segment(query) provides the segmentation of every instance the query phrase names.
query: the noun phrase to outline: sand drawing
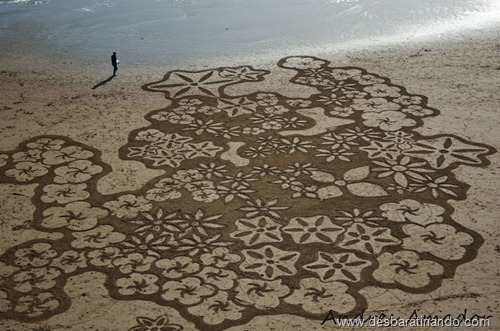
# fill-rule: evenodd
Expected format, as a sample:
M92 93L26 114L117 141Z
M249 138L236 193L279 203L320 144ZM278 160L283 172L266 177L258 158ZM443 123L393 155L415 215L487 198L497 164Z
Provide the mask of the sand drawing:
M440 112L427 106L427 97L411 94L382 77L354 67L335 67L320 58L300 56L280 59L277 66L297 72L291 83L316 88L317 92L302 100L264 91L243 95L228 95L225 88L234 84L263 81L269 72L248 66L226 67L210 70L168 72L161 81L144 85L146 91L164 93L169 105L146 116L151 125L131 131L127 144L119 150L120 159L142 161L147 167L165 170L165 174L152 180L140 189L105 196L97 190L97 181L114 169L102 162L100 151L63 136L36 137L22 143L16 150L0 152L0 182L21 185L36 183L32 227L40 231L61 233L58 241L34 239L8 249L0 258L0 317L37 322L65 312L72 304L63 287L71 276L91 270L107 274L106 288L114 300L145 300L173 308L200 329L220 330L243 324L260 315L292 314L320 321L330 309L339 314L355 314L369 306L369 301L359 292L368 285L423 294L439 288L443 279L454 277L456 267L474 259L483 240L479 234L455 222L449 200L464 200L469 186L457 180L453 171L458 165L486 167L489 163L486 157L494 153L494 148L450 135L422 136L413 130ZM139 317L133 330L145 330L154 323L180 331L183 327L161 316L157 320Z

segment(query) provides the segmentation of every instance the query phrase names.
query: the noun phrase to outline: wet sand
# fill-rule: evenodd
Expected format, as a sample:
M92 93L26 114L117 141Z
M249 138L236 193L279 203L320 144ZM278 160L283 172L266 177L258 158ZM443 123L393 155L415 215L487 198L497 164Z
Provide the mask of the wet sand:
M57 62L18 54L17 58L2 57L1 62L0 85L2 89L0 108L0 151L13 150L25 140L40 135L62 135L101 151L103 160L114 170L100 180L97 188L102 195L140 189L148 181L165 172L157 169L149 169L140 162L119 159L118 150L125 145L130 131L149 125L144 116L154 110L168 106L168 102L162 94L140 90L144 84L159 80L169 70L203 70L221 66L248 65L273 72L264 82L242 84L228 88L228 94L249 94L256 91L274 91L290 97L307 98L314 89L288 83L295 73L275 67L279 57L273 60L242 61L236 58L209 61L192 66L121 65L117 77L107 82L112 68L107 62L83 66L71 59ZM424 125L415 130L423 135L454 134L474 142L500 149L500 115L500 56L499 28L493 28L456 35L439 41L390 45L383 49L361 49L339 53L295 54L319 57L331 61L332 65L360 67L389 79L393 84L405 87L408 92L428 97L428 106L439 110L442 114L424 120ZM360 292L367 300L370 313L378 315L382 313L408 317L416 309L419 313L443 316L447 314L458 315L466 309L471 314L492 315L493 330L499 325L498 283L499 229L497 222L500 212L500 185L498 180L500 157L498 153L488 157L491 165L477 168L461 166L454 170L457 179L470 185L466 201L449 201L454 210L453 217L458 224L477 233L485 239L475 259L458 267L454 275L444 280L441 287L429 293L414 294L396 289L383 289L367 286ZM44 326L49 330L128 330L140 324L136 317L147 317L154 320L163 315L169 315L170 323L182 325L186 331L196 329L174 310L148 301L124 301L110 299L103 284L105 277L100 273L89 272L69 278L66 288L73 304L66 312L34 324L0 319L0 327L7 330L36 330ZM1 246L2 251L31 239L56 238L56 233L44 233L28 228L35 207L30 201L36 185L0 184ZM294 329L331 330L333 326L276 311L274 315L258 316L245 325L232 327L231 330L290 330Z

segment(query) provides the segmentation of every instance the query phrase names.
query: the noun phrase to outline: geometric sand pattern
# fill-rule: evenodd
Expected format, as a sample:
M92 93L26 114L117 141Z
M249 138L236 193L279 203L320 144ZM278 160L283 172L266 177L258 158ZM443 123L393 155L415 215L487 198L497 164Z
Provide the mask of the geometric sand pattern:
M25 141L14 151L0 153L0 183L38 184L31 202L36 206L32 227L40 231L61 233L62 240L35 239L8 249L0 258L0 317L37 322L68 310L72 302L63 290L68 277L91 270L107 274L106 288L115 300L142 299L173 308L201 330L222 330L235 325L243 325L256 316L286 313L321 320L330 309L339 314L355 314L367 308L367 300L359 293L364 287L396 288L413 294L434 291L444 278L452 278L458 266L474 259L483 241L480 235L454 222L448 199L465 200L468 185L457 180L452 170L460 165L487 167L487 156L495 152L492 147L467 141L454 135L422 136L412 130L422 125L425 118L438 115L438 111L428 107L424 96L410 94L387 79L354 67L331 67L328 61L312 57L290 57L279 60L278 67L297 71L291 82L316 88L318 92L303 100L265 91L231 97L224 92L227 85L262 81L269 72L245 66L198 71L171 71L162 80L144 86L147 91L164 93L170 105L145 116L152 125L130 132L128 143L119 150L121 159L141 161L148 167L167 171L138 190L102 196L97 189L97 181L113 169L101 161L100 151L62 136L42 136ZM148 330L153 324L170 331L184 328L161 316L156 320L139 317L133 331Z

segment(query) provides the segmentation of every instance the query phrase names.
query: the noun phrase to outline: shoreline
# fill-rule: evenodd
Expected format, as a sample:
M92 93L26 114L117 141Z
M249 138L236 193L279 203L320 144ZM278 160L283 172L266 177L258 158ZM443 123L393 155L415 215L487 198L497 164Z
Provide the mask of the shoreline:
M0 151L14 150L21 141L42 134L63 135L102 151L102 159L113 168L113 172L100 181L98 190L105 194L137 189L149 180L161 174L161 170L148 169L140 162L120 160L117 150L126 143L129 131L150 125L144 116L154 110L168 106L168 102L161 93L150 93L140 89L144 84L159 80L169 70L197 70L223 66L247 64L259 69L273 70L272 74L261 84L246 83L230 89L231 94L248 93L262 89L279 92L291 96L306 96L310 90L288 84L293 72L276 68L275 64L282 57L295 54L284 54L272 61L268 58L262 59L219 59L182 66L120 63L118 77L95 89L91 88L111 75L112 68L108 61L101 63L71 61L62 63L50 58L37 59L22 56L15 59L1 58L0 83L3 93L0 109ZM414 131L427 135L445 133L458 135L466 139L493 146L500 151L500 93L500 42L498 38L500 27L492 27L485 32L480 30L461 35L455 35L443 41L388 45L380 49L357 49L340 53L300 54L317 56L332 62L334 66L344 67L348 66L361 67L372 73L387 77L396 85L404 86L409 93L427 96L429 107L438 109L442 114L424 120L424 125ZM488 156L491 163L486 169L461 166L454 171L458 179L471 185L467 199L460 202L452 201L455 221L479 233L485 240L476 259L459 267L454 277L443 281L443 285L436 291L424 294L412 294L368 287L362 291L370 303L371 312L388 312L405 316L417 307L419 311L441 315L448 313L463 312L464 308L485 315L493 315L493 326L498 325L500 308L496 296L499 290L497 265L499 228L496 220L500 214L500 184L497 177L500 172L500 154ZM11 226L31 218L32 209L20 207L31 205L30 196L33 192L33 184L23 188L0 184L1 218L9 217L9 223L1 226L3 241L1 251L24 240L11 231ZM299 317L284 316L257 317L248 324L230 330L299 327L310 326L311 322ZM69 311L37 325L65 324L65 318L83 320L82 330L90 330L93 322L81 317L91 310L82 298L72 306ZM103 306L115 313L131 302L101 299ZM113 324L120 320L120 316L103 316L94 311L105 328L114 331ZM31 324L0 320L0 326L11 327L18 331L31 330ZM139 302L134 304L135 308L160 312L162 307L150 302L144 303L144 309ZM93 275L81 275L72 280L73 286L87 279ZM107 291L102 288L89 296L96 300ZM331 330L331 325L321 327L318 321L317 330ZM26 235L43 235L33 230L26 230ZM75 297L86 291L75 290ZM104 276L96 276L102 283Z
M0 59L10 55L29 54L62 62L75 62L88 65L107 60L111 51L115 50L122 55L122 61L134 66L159 66L170 65L177 66L212 64L224 66L236 61L253 62L257 59L262 62L272 61L282 53L289 54L331 54L355 52L386 47L432 43L497 29L499 25L500 3L496 0L459 0L452 2L448 0L423 0L414 4L407 2L403 7L394 0L385 0L374 2L370 0L316 0L309 4L296 0L277 0L269 4L262 0L255 2L244 0L234 3L224 0L209 1L205 0L182 1L170 0L142 5L130 0L95 1L86 5L73 0L66 4L57 0L26 4L4 4L0 9L0 15L5 18L0 27L0 37L5 47L0 48Z
M0 65L3 69L0 78L5 89L0 108L3 119L16 117L14 113L23 109L32 110L52 110L49 108L68 104L68 100L75 100L71 107L79 112L96 106L100 103L99 97L110 98L105 105L117 108L127 108L127 102L123 100L140 98L144 106L138 106L144 111L152 110L166 105L166 101L160 93L151 94L141 89L143 85L160 79L168 70L201 70L223 66L251 65L255 68L274 69L277 61L282 57L293 55L307 55L316 56L331 61L333 65L340 67L361 67L390 79L395 84L405 86L412 93L428 96L430 105L442 111L443 115L450 115L452 106L446 96L437 90L435 84L445 83L446 90L453 90L453 83L462 89L468 85L479 92L481 86L466 83L466 72L496 84L495 75L500 69L500 61L495 58L495 52L500 51L500 43L497 38L500 25L490 29L452 35L443 40L423 41L413 43L390 44L370 49L355 48L351 50L325 53L319 52L305 54L267 54L254 59L236 57L216 58L178 65L153 65L147 62L139 64L120 63L117 77L105 85L94 87L111 76L112 68L108 59L96 62L92 61L62 60L55 57L44 57L32 56L21 53L0 57ZM36 132L51 133L50 125L38 128L25 134L15 133L4 125L0 129L4 137L27 136ZM7 149L13 148L22 141L15 139L11 140L1 139L0 148ZM492 99L483 99L489 111L495 108L498 97L491 91ZM419 129L433 131L431 122L442 119L437 117ZM494 145L496 141L485 136L485 143ZM458 122L453 124L458 132L464 131ZM273 88L272 77L267 77L269 88ZM482 134L471 127L471 135ZM35 107L46 101L45 109ZM461 100L457 107L462 107L466 100ZM287 76L286 72L278 70L279 74ZM245 84L245 88L251 88L251 83ZM114 94L123 98L112 99ZM495 113L486 114L495 118ZM283 88L274 86L277 91ZM139 107L133 104L130 108ZM464 112L459 116L466 117ZM295 89L294 93L301 92ZM277 77L277 81L283 77Z

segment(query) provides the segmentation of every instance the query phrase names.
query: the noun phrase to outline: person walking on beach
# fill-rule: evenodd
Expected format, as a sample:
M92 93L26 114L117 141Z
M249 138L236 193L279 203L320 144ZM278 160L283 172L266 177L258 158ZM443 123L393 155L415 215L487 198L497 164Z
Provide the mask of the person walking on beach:
M113 71L113 76L116 76L116 73L118 69L118 64L119 62L117 58L116 52L114 51L111 57L111 62L114 68Z

